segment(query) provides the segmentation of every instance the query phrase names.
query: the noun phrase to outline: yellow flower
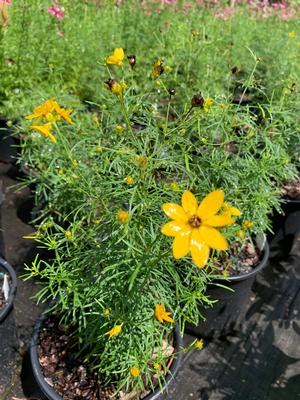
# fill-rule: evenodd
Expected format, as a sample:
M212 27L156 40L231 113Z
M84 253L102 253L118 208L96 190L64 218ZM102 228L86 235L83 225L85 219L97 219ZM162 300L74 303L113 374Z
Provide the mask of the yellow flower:
M75 168L78 164L78 161L75 159L72 160L72 164Z
M99 118L97 116L93 116L92 119L93 122L98 126L99 126Z
M183 136L186 132L186 129L184 128L183 127L180 131L180 132Z
M185 191L182 196L182 206L171 203L167 203L163 204L163 209L167 216L173 220L163 226L161 231L164 235L174 237L173 246L173 256L177 259L184 258L190 251L194 262L199 268L204 268L209 256L210 248L224 251L228 249L228 243L221 233L216 229L233 223L234 219L229 216L225 216L221 214L216 215L223 205L224 199L224 193L220 190L215 190L206 196L199 205L194 195L189 191Z
M154 363L153 366L154 369L159 370L161 369L161 365L158 363Z
M179 186L177 182L172 182L170 185L170 189L175 192L181 191L180 190Z
M122 327L123 323L119 325L115 325L112 329L104 334L109 336L109 338L116 336L117 336L121 333L122 329Z
M248 220L247 220L243 222L242 227L245 229L249 229L253 226L253 222Z
M56 138L55 137L51 132L52 124L49 122L43 125L36 125L29 127L37 131L43 136L50 139L52 142L56 144L57 142Z
M224 202L222 208L222 215L231 217L232 216L240 216L241 214L240 210L235 207L231 206L231 204L226 202Z
M49 99L42 104L34 108L33 114L29 115L25 117L27 120L37 119L37 122L39 122L43 119L45 119L48 121L52 119L53 118L52 113L58 105L58 103L53 99Z
M127 222L129 217L129 213L127 211L121 210L122 211L118 211L117 216L118 221L122 222L120 223L125 223Z
M126 83L124 82L119 83L117 82L113 79L109 79L109 80L105 82L106 86L107 89L118 96L119 96L122 94L123 90L127 88L128 87Z
M207 98L204 102L203 107L204 111L207 112L208 112L211 107L213 104L213 102L211 98Z
M146 167L146 166L148 162L147 157L142 155L138 156L136 156L136 160L140 167L143 168L141 167Z
M106 316L108 316L110 313L109 309L105 308L103 311L103 315Z
M196 340L195 344L195 348L199 349L197 350L202 350L204 345L204 343L203 339L199 339L201 340Z
M163 61L159 59L157 59L152 69L151 74L152 77L157 77L163 73L164 72Z
M73 236L71 231L67 230L66 232L65 230L65 235L67 239L72 239L72 235Z
M136 367L132 367L131 369L130 367L130 374L135 378L139 376L140 374L140 369Z
M123 64L124 57L124 53L123 48L115 48L114 51L113 55L108 56L106 59L106 63L108 64L122 66Z
M241 239L243 240L245 237L245 232L243 230L239 230L237 233L237 236Z
M114 128L115 132L120 133L122 133L124 130L124 126L120 125L116 125Z
M133 183L133 178L131 176L127 176L125 179L125 181L128 185L132 185Z
M167 65L164 69L164 71L168 73L172 72L172 68L171 67Z
M95 152L97 153L101 153L103 150L104 149L100 146L96 146Z
M72 125L74 125L74 123L70 117L70 112L71 114L72 110L69 110L62 108L57 104L56 108L55 109L60 120L60 118L62 118L67 122Z
M293 30L291 33L290 31L288 35L289 39L293 39L296 38L296 34Z
M156 304L154 313L156 318L159 322L164 323L164 321L169 322L176 322L170 317L171 313L166 311L165 308L166 307L162 304Z

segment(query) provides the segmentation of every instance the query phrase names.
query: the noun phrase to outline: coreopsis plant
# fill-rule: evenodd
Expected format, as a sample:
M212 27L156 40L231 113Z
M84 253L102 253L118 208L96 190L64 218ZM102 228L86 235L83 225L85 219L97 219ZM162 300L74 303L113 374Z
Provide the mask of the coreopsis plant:
M30 170L28 181L36 185L36 199L44 203L36 223L36 230L31 236L55 255L51 261L36 260L28 269L28 276L41 278L46 283L37 298L44 301L56 299L53 311L80 341L80 349L75 348L76 354L109 383L114 383L118 391L141 393L153 387L153 376L158 371L159 384L163 381L169 358L176 354L165 350L174 344L171 333L176 323L180 322L183 330L186 321L197 324L201 317L199 306L210 302L205 295L207 285L215 276L215 263L222 261L236 241L267 230L269 226L269 215L274 206L279 206L277 181L294 174L294 170L283 161L289 157L283 138L274 136L274 121L270 118L263 124L259 124L252 109L229 103L223 96L212 98L200 90L192 94L183 107L176 102L177 90L165 84L161 59L143 73L150 92L141 91L130 77L134 71L131 64L120 68L126 53L118 48L105 60L116 76L103 82L101 96L93 114L88 111L73 113L52 99L35 108L25 121L20 131L22 139L22 161ZM159 91L155 82L159 75Z

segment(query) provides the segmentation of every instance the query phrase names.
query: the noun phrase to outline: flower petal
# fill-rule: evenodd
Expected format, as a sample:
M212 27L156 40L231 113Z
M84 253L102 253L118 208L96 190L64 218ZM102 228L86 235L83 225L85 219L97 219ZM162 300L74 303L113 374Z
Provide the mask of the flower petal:
M189 253L190 249L190 241L191 235L192 234L183 232L176 236L173 242L173 247L172 245L173 251L173 255L175 259L179 259L185 256Z
M182 207L176 204L172 203L167 203L163 204L163 210L169 218L174 219L172 220L183 222L187 222L188 220L188 216L185 212Z
M182 196L182 206L185 212L191 215L195 215L197 210L198 204L196 199L194 195L189 191L184 191L183 195Z
M191 240L191 252L192 258L194 262L199 268L203 268L207 262L209 255L209 248L204 242L197 229L196 229L192 231Z
M167 236L175 236L182 232L189 233L191 233L191 228L189 225L182 222L176 221L170 221L163 226L161 230L162 234L166 235Z
M228 216L222 215L215 215L206 220L205 221L203 224L208 226L215 227L221 227L234 223L235 219L233 218L229 215Z
M224 192L221 190L215 190L208 194L202 201L199 206L197 210L197 216L198 216L204 221L209 218L216 214L220 209L221 208L224 201Z
M199 233L203 241L211 248L219 250L226 250L228 249L228 245L227 241L221 233L217 230L213 228L206 226L201 226L199 229Z

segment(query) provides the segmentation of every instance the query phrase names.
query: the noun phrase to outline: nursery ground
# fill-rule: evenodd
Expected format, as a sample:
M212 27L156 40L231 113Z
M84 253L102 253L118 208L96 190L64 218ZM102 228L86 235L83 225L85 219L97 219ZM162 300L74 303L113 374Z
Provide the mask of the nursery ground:
M300 399L300 349L299 345L300 319L300 211L288 217L284 231L279 231L271 245L271 261L259 276L254 286L245 321L242 326L231 335L206 343L203 351L195 350L185 355L184 363L168 396L170 400L295 400ZM1 368L0 373L0 400L10 400L41 399L40 395L31 374L27 353L34 321L43 308L37 305L30 299L37 289L35 282L19 280L14 310L0 329L1 344L0 349ZM11 187L17 183L14 168L9 164L0 164L0 196L4 198L1 213L3 232L3 240L0 244L0 249L5 257L14 267L19 277L24 274L23 264L33 258L36 250L31 240L21 238L33 232L33 228L19 218L28 216L26 202L29 197L29 189L16 192ZM187 336L184 341L189 342L195 338Z

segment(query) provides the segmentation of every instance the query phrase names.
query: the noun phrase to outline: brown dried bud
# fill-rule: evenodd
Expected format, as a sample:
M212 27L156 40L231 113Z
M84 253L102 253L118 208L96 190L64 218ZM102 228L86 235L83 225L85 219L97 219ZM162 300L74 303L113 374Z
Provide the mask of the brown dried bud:
M128 61L132 69L135 65L136 63L136 56L134 55L130 55L128 56L127 57Z
M108 80L104 82L111 91L116 82L114 79L108 79Z
M168 92L170 96L174 96L176 93L176 89L174 88L170 88L169 87Z
M232 67L231 70L232 74L236 74L240 72L240 69L236 66Z
M196 95L194 95L191 101L192 108L193 107L203 107L205 101L203 97L200 92L200 94Z

